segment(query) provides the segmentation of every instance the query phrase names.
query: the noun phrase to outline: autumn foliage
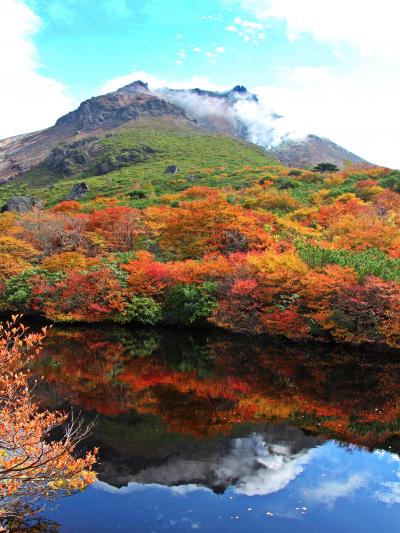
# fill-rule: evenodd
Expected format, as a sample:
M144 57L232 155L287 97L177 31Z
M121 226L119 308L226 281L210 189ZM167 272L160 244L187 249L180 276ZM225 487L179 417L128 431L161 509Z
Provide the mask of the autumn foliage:
M76 456L76 447L88 432L80 421L68 421L68 416L60 412L52 412L40 409L34 398L31 383L26 367L27 363L37 358L39 353L43 334L30 333L14 320L0 326L0 494L0 524L6 527L9 522L37 512L45 500L67 495L83 489L94 480L95 476L92 467L95 461L95 454L89 453L80 457ZM56 429L62 430L62 438L54 440L54 433Z
M47 336L45 351L32 370L43 377L51 389L86 411L95 411L106 418L108 425L112 418L134 411L138 416L151 414L162 420L170 431L198 436L209 436L231 432L237 424L270 422L274 423L287 422L319 434L372 448L393 444L400 433L400 377L396 359L354 349L347 351L321 345L306 347L254 339L250 344L246 337L220 334L192 336L186 332L166 330L140 330L128 332L121 329L75 329L58 330L54 327Z
M338 172L321 172L269 167L237 169L236 174L254 172L254 179L248 186L234 189L199 185L159 197L143 208L131 207L127 198L101 198L85 203L66 201L46 210L20 214L0 214L0 310L39 315L56 322L96 322L106 320L123 323L154 324L160 322L186 325L209 324L237 332L280 335L297 340L326 339L355 344L370 344L400 348L400 341L397 311L400 305L400 177L388 169L358 165Z

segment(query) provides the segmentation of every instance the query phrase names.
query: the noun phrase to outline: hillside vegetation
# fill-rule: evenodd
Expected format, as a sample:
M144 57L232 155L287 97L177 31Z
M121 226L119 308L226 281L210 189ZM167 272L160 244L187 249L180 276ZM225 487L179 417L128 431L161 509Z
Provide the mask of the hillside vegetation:
M24 183L16 180L0 188L5 199L11 192L34 191L47 202L47 209L20 214L7 212L0 215L0 307L2 311L41 315L55 322L92 322L108 320L126 324L167 324L185 326L210 324L241 333L282 335L295 340L314 339L400 348L400 274L400 173L389 169L362 165L331 173L286 168L267 158L260 149L224 136L172 129L164 122L160 128L122 129L101 141L116 157L133 146L144 145L153 148L145 162L123 164L118 170L90 177L86 166L81 175L65 178L61 174L49 176L43 166L32 170ZM81 201L62 201L70 187L84 178L91 190ZM177 164L179 173L165 174L166 166Z
M49 207L66 198L73 185L83 180L89 185L90 191L87 198L94 198L99 195L112 195L123 193L134 198L145 196L148 200L164 193L182 190L193 183L190 178L202 185L219 186L239 186L250 183L245 175L238 176L234 171L244 166L278 165L277 161L267 155L263 149L227 136L215 134L207 134L186 122L163 117L137 121L129 127L122 127L98 138L98 146L102 148L101 155L94 156L90 162L93 170L87 168L80 173L78 165L73 176L67 176L61 170L57 172L44 163L40 164L19 178L10 181L0 187L0 203L4 203L11 197L17 195L31 195L44 199ZM127 151L147 146L154 151L141 161L132 163L122 163L120 168L96 176L96 164L110 161L116 163L119 156ZM179 168L179 174L172 176L165 173L166 166L176 164Z

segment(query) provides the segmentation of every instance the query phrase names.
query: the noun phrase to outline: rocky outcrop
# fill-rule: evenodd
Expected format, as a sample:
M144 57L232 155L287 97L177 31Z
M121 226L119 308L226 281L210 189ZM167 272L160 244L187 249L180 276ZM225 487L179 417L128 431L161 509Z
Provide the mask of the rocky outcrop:
M175 165L171 165L167 167L166 166L165 173L168 174L175 174L179 173L179 168Z
M23 213L27 212L33 209L40 209L44 206L42 200L33 197L27 196L22 196L18 197L13 197L9 199L7 203L2 206L0 210L1 212L12 211Z
M87 183L86 182L82 182L74 185L71 190L67 197L67 200L76 200L81 198L86 195L89 191L89 187Z
M131 83L118 89L116 92L119 93L123 93L123 92L127 93L138 94L140 93L151 94L151 92L149 89L148 84L141 81L142 80L138 80L136 81Z
M85 173L85 177L88 175L102 175L112 171L117 170L128 164L139 163L148 160L156 151L150 146L143 144L123 148L115 155L109 145L102 143L102 139L91 136L66 144L61 145L53 149L44 162L44 167L66 176L70 176Z
M87 166L91 158L91 149L94 141L99 140L95 137L88 137L68 144L59 146L51 150L50 154L45 160L44 165L48 168L56 172L59 172L65 175L72 175L86 166Z

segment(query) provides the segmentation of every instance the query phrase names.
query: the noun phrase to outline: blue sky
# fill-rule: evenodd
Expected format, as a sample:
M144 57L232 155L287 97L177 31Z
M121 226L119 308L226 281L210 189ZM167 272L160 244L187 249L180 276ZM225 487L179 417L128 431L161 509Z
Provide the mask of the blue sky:
M240 83L258 93L268 107L288 117L294 129L324 135L374 162L400 167L396 136L400 113L397 102L400 85L400 37L397 24L400 9L395 0L292 0L0 0L0 46L10 53L0 55L0 67L6 82L0 89L0 138L49 126L59 116L77 105L81 100L141 77L153 87L165 84L176 87L228 88Z
M258 20L238 3L223 2L216 0L37 0L30 3L43 22L42 29L34 38L43 67L41 72L61 80L66 84L74 95L91 95L109 79L134 70L149 71L154 76L167 80L186 80L197 76L208 77L215 85L232 86L239 83L255 86L278 81L280 67L292 68L298 64L311 67L339 63L328 45L315 46L315 41L306 35L297 42L291 42L287 39L283 21L275 20L266 23Z

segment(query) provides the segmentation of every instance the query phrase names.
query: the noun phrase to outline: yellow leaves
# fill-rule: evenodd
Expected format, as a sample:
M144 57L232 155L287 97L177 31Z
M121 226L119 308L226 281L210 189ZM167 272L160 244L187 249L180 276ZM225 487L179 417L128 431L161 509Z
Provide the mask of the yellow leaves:
M328 196L330 193L330 189L326 188L322 188L316 192L311 195L311 200L315 205L319 206L325 203L327 203Z
M0 214L0 235L11 235L17 232L18 228L17 223L17 217L15 212L10 211Z
M86 270L97 263L98 263L98 260L91 258L86 257L85 255L79 252L63 252L65 253L55 254L45 258L42 262L43 267L47 270L53 272L62 270L63 271L71 270L73 269Z
M267 210L291 210L299 207L299 203L288 191L281 191L265 190L260 187L258 193L253 194L253 191L246 191L245 206L253 208L261 208Z
M306 206L308 207L303 207L295 210L287 215L288 220L293 220L299 222L307 221L307 220L311 218L317 213L318 213L318 208L316 207L310 207Z
M329 174L328 177L325 178L324 183L329 186L332 187L337 186L341 184L345 181L346 177L341 173L340 172L336 172L336 173Z
M260 254L249 254L248 261L250 267L259 272L265 274L272 274L276 273L280 274L291 273L302 276L308 272L309 268L294 252L278 253L269 250Z
M15 238L14 237L2 235L0 238L0 254L9 254L16 257L21 260L31 259L37 256L40 253L33 246L26 242Z
M271 251L267 251L260 254L249 254L247 259L250 270L258 279L263 295L264 304L271 303L271 298L278 294L284 295L287 294L292 294L296 295L300 290L302 285L302 279L309 269L305 263L293 252L279 253Z
M284 235L286 237L307 236L316 238L320 236L321 232L311 227L302 224L288 217L277 217L276 222L277 227Z
M106 248L107 244L105 237L95 232L86 232L86 237L89 243L90 243L101 250Z
M353 193L344 193L336 198L337 203L338 202L342 202L343 203L348 202L358 197Z

